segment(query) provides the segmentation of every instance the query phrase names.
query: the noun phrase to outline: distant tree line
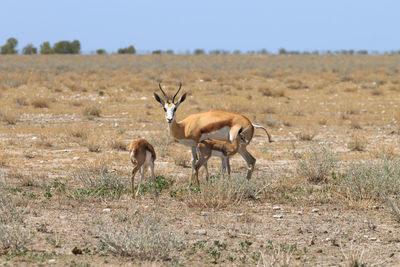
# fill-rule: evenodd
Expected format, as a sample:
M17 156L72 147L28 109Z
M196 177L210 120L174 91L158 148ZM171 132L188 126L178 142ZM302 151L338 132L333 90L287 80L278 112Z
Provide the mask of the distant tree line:
M203 55L207 54L212 55L227 55L232 54L236 55L243 54L266 55L270 54L291 55L358 55L377 54L400 55L400 50L395 50L382 52L376 51L369 51L364 49L358 50L349 49L333 50L323 50L325 51L317 50L310 51L288 50L284 48L280 48L277 53L272 53L266 50L268 49L252 50L244 52L237 49L232 51L221 49L216 49L208 51L208 52L203 49L194 49L193 51L187 50L184 52L178 52L178 54L184 54ZM79 40L75 40L73 41L60 41L51 46L50 42L46 41L41 44L39 50L32 44L28 44L22 49L21 54L29 55L38 54L81 54L81 44ZM18 40L12 37L8 39L4 45L0 46L0 50L1 54L18 54L18 50L16 48L18 44ZM131 45L117 50L117 54L136 54L135 46ZM163 55L161 54L172 55L176 53L171 49L166 50L157 49L159 50L147 51L145 54ZM102 55L107 54L106 49L97 49L95 54Z

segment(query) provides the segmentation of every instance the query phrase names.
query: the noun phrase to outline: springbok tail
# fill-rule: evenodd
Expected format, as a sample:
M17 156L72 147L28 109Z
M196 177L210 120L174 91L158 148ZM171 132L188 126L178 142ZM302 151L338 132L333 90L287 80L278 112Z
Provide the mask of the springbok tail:
M267 129L260 125L253 124L253 127L256 129L263 129L266 133L268 137L268 139L270 143L273 142L274 142L271 137L268 131L267 130Z

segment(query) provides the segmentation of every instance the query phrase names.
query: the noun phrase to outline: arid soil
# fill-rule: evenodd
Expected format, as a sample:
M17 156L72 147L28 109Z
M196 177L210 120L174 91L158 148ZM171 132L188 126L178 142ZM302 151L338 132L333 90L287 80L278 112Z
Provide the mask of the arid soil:
M233 55L171 56L165 55L41 56L0 56L0 178L4 209L1 216L8 216L14 211L20 215L2 224L11 228L0 228L0 235L13 229L13 239L21 241L18 245L6 245L0 238L0 263L6 266L46 265L59 266L147 265L188 266L214 265L243 266L396 266L400 260L399 215L382 194L361 191L340 181L354 164L376 162L383 158L395 161L399 157L400 119L400 56L339 56L293 55L281 56ZM255 172L249 183L245 180L246 164L238 154L230 160L234 175L230 182L220 175L220 159L212 158L208 163L213 180L207 184L202 170L200 191L190 185L191 172L189 148L175 142L170 135L162 107L153 99L153 92L158 92L159 80L171 96L182 81L182 92L188 92L188 99L177 109L177 121L190 114L216 109L233 111L245 115L254 123L266 126L275 142L269 143L264 131L257 130L248 149L257 160ZM129 174L132 167L127 150L129 142L138 138L146 138L155 148L157 155L155 167L160 193L158 200L153 195L147 173L143 193L136 199L131 198ZM327 173L315 178L303 174L301 160L322 148L329 150Z

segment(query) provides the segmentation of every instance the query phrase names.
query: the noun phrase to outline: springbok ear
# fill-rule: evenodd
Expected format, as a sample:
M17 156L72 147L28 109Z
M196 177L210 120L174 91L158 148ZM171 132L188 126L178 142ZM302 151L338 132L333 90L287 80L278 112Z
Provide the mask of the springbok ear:
M160 103L164 108L165 104L165 103L163 99L159 97L156 93L153 93L154 95L155 100Z
M175 105L177 106L181 104L186 98L187 94L187 92L185 92L176 103Z

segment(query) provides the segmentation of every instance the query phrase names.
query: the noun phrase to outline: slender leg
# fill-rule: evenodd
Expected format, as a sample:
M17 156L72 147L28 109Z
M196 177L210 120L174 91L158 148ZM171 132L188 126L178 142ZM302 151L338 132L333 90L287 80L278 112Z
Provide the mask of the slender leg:
M227 158L225 156L221 156L221 174L224 174L226 170L227 164Z
M231 170L230 166L229 157L226 157L227 170L228 174L228 179L231 179Z
M209 174L207 160L204 164L204 167L206 171L206 180L208 183L209 179Z
M155 196L158 197L158 195L156 187L156 180L154 172L154 163L152 160L150 164L152 178L153 182L154 192L155 192Z
M143 164L141 170L140 176L140 180L138 186L137 193L136 191L136 196L138 196L140 189L143 177L144 177L145 170L147 166L144 165L146 164Z
M192 147L191 146L192 158L191 156L192 172L192 183L193 181L195 166L197 158L197 145Z
M242 157L243 157L247 164L248 168L247 176L245 177L249 180L251 178L252 174L253 171L255 166L256 160L246 149L246 145L241 145L239 148L239 152Z
M195 174L196 184L198 188L199 186L198 171L202 165L206 164L209 158L210 158L210 154L209 156L205 156L205 157L202 155L200 155L200 157L198 161L195 165Z
M135 176L137 172L140 168L140 167L136 161L134 164L134 168L132 169L131 176L131 188L132 198L135 198L134 187L134 182Z

